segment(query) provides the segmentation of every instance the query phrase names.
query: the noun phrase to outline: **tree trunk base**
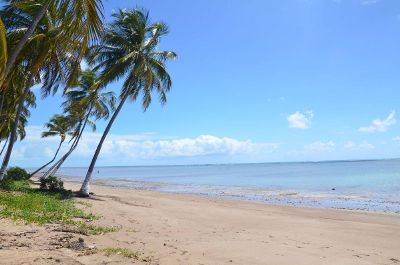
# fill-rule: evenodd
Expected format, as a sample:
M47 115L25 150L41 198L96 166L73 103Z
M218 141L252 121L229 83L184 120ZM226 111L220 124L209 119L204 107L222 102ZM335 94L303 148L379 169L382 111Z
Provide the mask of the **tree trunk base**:
M88 194L81 191L77 191L76 193L75 191L75 196L81 198L90 198L91 195L95 195L93 194L95 193L91 192Z

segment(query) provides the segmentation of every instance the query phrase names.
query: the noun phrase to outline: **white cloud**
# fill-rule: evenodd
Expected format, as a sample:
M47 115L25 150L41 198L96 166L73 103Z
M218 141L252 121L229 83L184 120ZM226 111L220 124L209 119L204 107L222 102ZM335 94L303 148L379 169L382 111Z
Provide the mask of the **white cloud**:
M360 3L363 5L371 5L376 4L380 2L380 0L364 0Z
M358 143L351 141L348 142L344 144L344 148L350 150L365 150L374 149L375 147L375 146L365 141L361 142L362 143Z
M397 137L393 137L392 140L396 142L400 142L400 136L395 136Z
M366 133L385 132L389 129L388 128L396 123L396 119L395 116L396 112L394 111L392 111L384 120L378 119L379 118L373 120L371 125L366 127L361 127L357 130L360 132Z
M150 133L134 134L127 135L113 134L109 134L103 145L100 157L103 161L116 161L120 160L125 163L145 159L156 159L188 157L222 156L226 157L241 156L252 156L268 154L278 149L278 143L270 143L254 142L250 140L239 140L227 137L219 137L211 135L201 135L197 137L189 138L162 138ZM55 138L41 139L40 134L43 129L39 126L27 126L27 138L20 144L16 148L13 157L18 160L25 160L31 158L41 160L45 160L53 156L59 140L56 136ZM91 158L101 137L101 133L85 132L80 142L73 155L73 157L86 160ZM64 153L68 147L66 146L59 152Z
M332 151L334 150L336 145L335 142L331 141L324 142L320 141L317 141L305 146L304 148L306 151L317 152L321 152Z
M276 149L278 145L273 143L255 143L249 140L243 141L226 137L219 137L211 135L203 135L193 138L186 138L159 140L133 140L121 135L111 135L111 137L105 141L102 155L106 157L109 156L121 155L127 157L142 159L151 158L174 157L184 157L216 155L249 155L266 152L270 152ZM77 151L82 154L92 153L90 149L94 149L97 142L95 137L85 137L81 146Z
M314 115L312 111L307 111L303 113L302 113L298 111L292 114L287 117L287 121L289 122L289 126L290 128L305 129L309 128L311 124L312 118L313 120Z

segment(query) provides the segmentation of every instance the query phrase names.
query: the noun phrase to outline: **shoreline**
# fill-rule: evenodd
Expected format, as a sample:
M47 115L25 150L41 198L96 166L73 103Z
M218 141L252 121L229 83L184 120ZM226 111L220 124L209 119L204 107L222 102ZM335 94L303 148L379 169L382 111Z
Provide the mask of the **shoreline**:
M138 264L183 265L247 264L258 265L270 264L279 265L297 264L301 265L318 264L393 264L400 263L400 216L381 213L359 212L346 210L309 208L273 205L235 200L230 200L192 195L135 190L127 188L116 188L107 186L91 185L94 196L90 199L75 198L77 202L91 203L90 211L102 217L94 223L101 225L119 227L118 231L96 236L84 236L84 241L90 246L101 248L112 247L125 248L139 253L144 257L150 257L148 262L134 261ZM49 232L46 228L34 225L26 226L14 224L8 220L0 219L0 236L9 231L25 231L31 229L38 231L34 234L18 238L17 242L32 242L32 246L17 245L4 249L0 249L0 264L20 264L24 261L39 259L41 264L58 264L55 259L60 260L62 264L100 264L104 262L123 264L132 264L132 260L118 256L105 257L99 254L86 256L65 248L49 250L47 243L65 237L66 233ZM65 188L75 190L80 189L77 183L65 182ZM12 240L8 235L4 240Z
M138 181L119 178L95 179L92 185L140 191L147 191L194 196L209 198L248 202L276 206L283 206L307 208L318 209L329 209L362 212L400 215L400 204L396 202L386 201L378 201L368 197L359 195L327 192L322 193L304 192L296 190L285 190L261 188L239 187L215 186L202 186L197 193L194 189L195 185L185 191L184 187L190 187L190 185L182 185L158 182ZM67 176L59 175L66 183L80 184L82 181L74 180L70 180L67 178L77 179L82 177L74 176ZM392 208L387 208L388 204Z
M100 187L109 188L115 190L123 190L127 192L133 191L145 194L151 196L166 196L170 195L173 197L178 197L182 199L193 199L191 200L199 199L208 200L212 202L230 203L234 203L236 202L240 204L242 203L252 205L252 204L274 208L281 208L290 210L298 209L306 211L308 210L325 211L333 211L333 213L340 214L340 212L347 213L355 213L371 215L384 216L391 216L400 218L400 213L379 211L360 210L343 208L317 207L300 205L284 204L277 204L255 200L249 200L232 197L212 196L206 194L192 193L185 193L164 191L150 190L143 189L139 188L120 186L113 186L105 184L92 184L91 187ZM79 185L82 183L70 181L66 181L67 186L72 186Z

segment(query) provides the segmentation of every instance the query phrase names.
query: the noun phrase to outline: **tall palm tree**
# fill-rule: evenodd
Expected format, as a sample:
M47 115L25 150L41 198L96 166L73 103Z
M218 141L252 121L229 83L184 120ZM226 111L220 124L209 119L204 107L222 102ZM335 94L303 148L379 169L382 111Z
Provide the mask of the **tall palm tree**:
M31 178L33 176L44 168L51 164L56 158L58 154L61 147L65 140L67 135L71 128L71 122L70 117L62 115L54 115L45 126L48 129L42 133L42 138L52 137L54 136L58 136L60 137L60 141L57 149L52 159L48 162L30 174Z
M157 47L162 36L168 34L168 27L162 22L150 23L148 12L141 10L120 10L113 15L114 21L107 27L101 43L93 48L92 53L88 56L91 63L97 64L96 68L101 70L99 81L99 85L104 86L123 77L124 81L120 96L120 101L118 106L107 125L99 143L89 167L84 181L80 190L81 196L89 196L89 185L94 167L104 142L115 120L128 98L134 100L142 93L142 104L145 111L150 106L153 91L157 92L160 100L162 104L166 103L166 94L170 89L172 82L170 76L167 71L165 63L168 59L172 59L176 58L176 53L169 51L158 51Z
M2 134L3 139L9 138L7 147L0 170L0 182L3 180L6 168L11 157L12 149L20 134L20 139L25 138L25 126L27 123L27 119L30 115L29 107L35 107L35 96L28 88L21 91L20 86L27 86L27 82L27 78L16 75L20 77L15 87L11 85L16 82L8 82L5 99L4 106L5 107L1 115L0 133ZM28 78L32 83L31 78Z
M55 6L49 6L42 17L34 34L29 39L19 53L20 56L15 60L16 64L13 71L23 65L25 70L25 74L28 78L21 89L22 91L16 110L16 116L11 133L11 138L15 138L17 128L24 101L30 90L33 85L40 82L46 96L52 88L57 88L61 82L67 83L75 79L71 76L74 76L76 63L81 55L81 49L82 45L87 45L82 43L81 32L88 30L85 28L73 31L69 28L77 26L70 23L74 21L72 13L67 16L63 13L57 10ZM8 32L7 36L10 44L13 48L19 45L20 41L25 35L25 31L29 30L31 22L30 18L31 14L35 12L34 8L19 9L12 5L7 7L0 12L5 22ZM0 170L0 181L2 180L13 150L14 140L9 142ZM35 9L42 4L36 3ZM8 77L12 76L13 72L10 72Z
M70 25L64 33L66 38L67 38L79 32L79 37L82 41L81 51L75 66L78 66L80 61L90 42L91 41L98 39L102 31L103 6L101 0L44 0L36 1L14 0L8 0L5 5L23 11L29 11L29 19L31 22L22 36L10 52L4 72L5 79L11 71L17 59L24 47L32 36L39 25L40 22L49 9L58 10L59 14L62 15L62 20L68 20Z
M85 129L86 125L90 125L94 131L96 125L88 118L92 117L96 120L101 119L108 119L111 110L115 110L115 95L111 92L102 92L103 87L96 86L97 76L96 71L88 70L82 72L81 76L77 85L69 90L66 94L66 100L63 104L65 111L71 113L75 121L79 121L76 126L72 136L73 142L68 152L47 171L44 175L44 177L55 174L62 165L75 149L79 142Z

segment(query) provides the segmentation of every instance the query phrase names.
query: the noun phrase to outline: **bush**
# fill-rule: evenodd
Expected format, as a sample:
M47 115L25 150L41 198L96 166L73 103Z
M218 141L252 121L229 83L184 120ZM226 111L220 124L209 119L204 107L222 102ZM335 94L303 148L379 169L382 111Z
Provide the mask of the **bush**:
M64 190L63 181L59 178L54 176L50 176L46 178L42 177L40 179L40 189L44 190L55 191L62 191Z
M5 190L12 191L27 191L32 188L30 188L30 182L27 180L18 180L6 179L0 183L0 188Z
M8 169L6 173L6 179L11 180L27 180L30 178L30 174L24 169L19 167L12 167Z

